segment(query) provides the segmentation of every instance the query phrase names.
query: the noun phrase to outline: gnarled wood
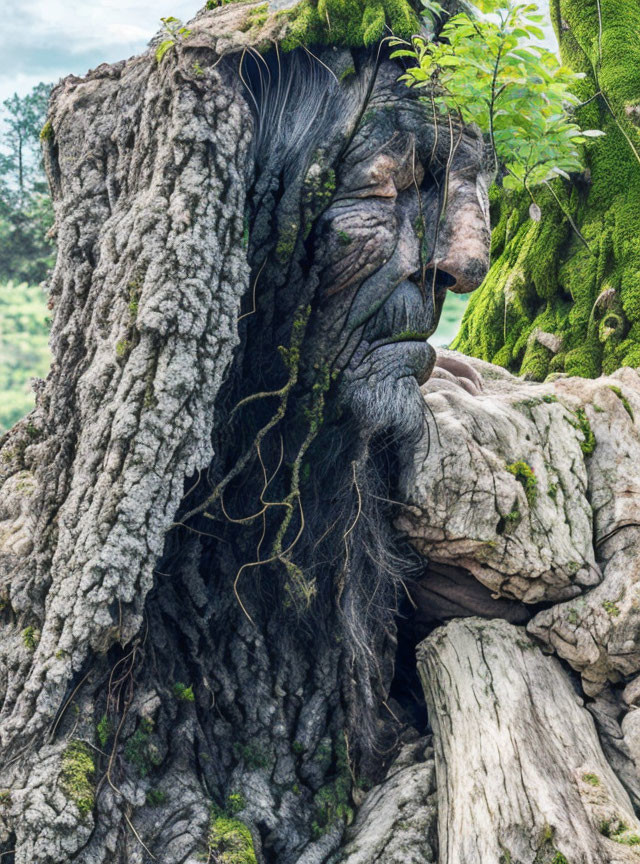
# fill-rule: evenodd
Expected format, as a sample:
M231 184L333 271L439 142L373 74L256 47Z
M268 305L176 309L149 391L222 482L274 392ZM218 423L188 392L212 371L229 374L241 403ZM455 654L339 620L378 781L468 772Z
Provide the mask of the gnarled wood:
M436 630L418 648L418 664L434 732L439 814L440 864L560 864L619 864L638 861L638 855L628 843L640 842L640 827L627 794L603 754L592 719L558 660L543 655L522 629L498 620L491 621L469 618Z

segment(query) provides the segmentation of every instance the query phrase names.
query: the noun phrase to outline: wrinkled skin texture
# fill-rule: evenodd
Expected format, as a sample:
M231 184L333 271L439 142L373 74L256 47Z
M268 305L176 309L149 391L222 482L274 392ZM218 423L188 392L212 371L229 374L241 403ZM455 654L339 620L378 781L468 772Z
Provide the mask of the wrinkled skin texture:
M321 263L319 320L312 335L310 357L315 362L329 354L335 367L344 371L344 387L363 415L362 422L371 427L409 426L412 412L404 405L398 410L398 391L416 394L416 388L430 377L436 354L426 340L436 329L447 288L469 292L479 286L488 268L489 221L487 187L489 176L483 142L472 130L456 131L453 141L443 129L435 138L432 118L425 104L408 99L395 83L395 69L382 69L366 115L339 168L336 195L320 221L317 258ZM441 200L445 174L448 178L448 200ZM390 403L388 413L373 400Z

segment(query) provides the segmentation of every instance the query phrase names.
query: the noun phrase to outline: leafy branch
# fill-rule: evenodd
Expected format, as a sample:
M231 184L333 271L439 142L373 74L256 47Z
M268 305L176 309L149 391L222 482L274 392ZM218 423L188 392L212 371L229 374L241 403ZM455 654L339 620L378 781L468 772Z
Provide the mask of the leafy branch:
M177 45L181 41L185 39L190 35L192 31L185 27L180 20L172 16L161 18L166 37L156 49L155 56L158 63L160 63L169 50Z
M579 145L604 133L598 130L582 130L571 120L570 111L580 102L570 89L581 76L564 66L551 51L535 43L545 37L539 25L544 19L535 3L518 3L513 0L476 0L477 16L463 12L452 17L443 25L436 42L417 35L411 42L393 40L398 49L391 56L410 58L416 62L400 77L411 87L426 89L438 112L445 116L453 112L469 124L476 123L488 137L496 167L502 166L505 172L504 187L510 189L524 187L530 194L530 188L584 169ZM423 0L431 23L447 14L439 4Z

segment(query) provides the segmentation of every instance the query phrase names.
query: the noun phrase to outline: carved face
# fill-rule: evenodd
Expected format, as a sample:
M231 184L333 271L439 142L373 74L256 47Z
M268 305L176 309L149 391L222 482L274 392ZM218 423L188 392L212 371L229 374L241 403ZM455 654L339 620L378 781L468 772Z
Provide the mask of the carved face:
M426 340L435 331L447 289L465 293L478 287L487 272L489 261L489 237L488 176L482 139L475 131L435 127L429 107L396 82L397 68L390 66L382 73L364 116L338 167L336 193L319 226L316 259L322 263L320 282L320 306L313 337L315 362L328 361L343 372L345 384L351 394L361 386L386 388L405 379L421 384L429 377L436 354Z

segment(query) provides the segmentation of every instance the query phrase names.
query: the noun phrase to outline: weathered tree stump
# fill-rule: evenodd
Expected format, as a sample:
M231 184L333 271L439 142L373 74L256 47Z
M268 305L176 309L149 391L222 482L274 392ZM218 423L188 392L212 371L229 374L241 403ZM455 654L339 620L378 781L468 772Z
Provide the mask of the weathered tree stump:
M418 664L434 732L438 797L440 864L608 864L638 861L635 845L640 845L640 825L627 794L603 754L594 723L559 660L544 655L523 629L499 620L468 618L435 630L418 648Z

